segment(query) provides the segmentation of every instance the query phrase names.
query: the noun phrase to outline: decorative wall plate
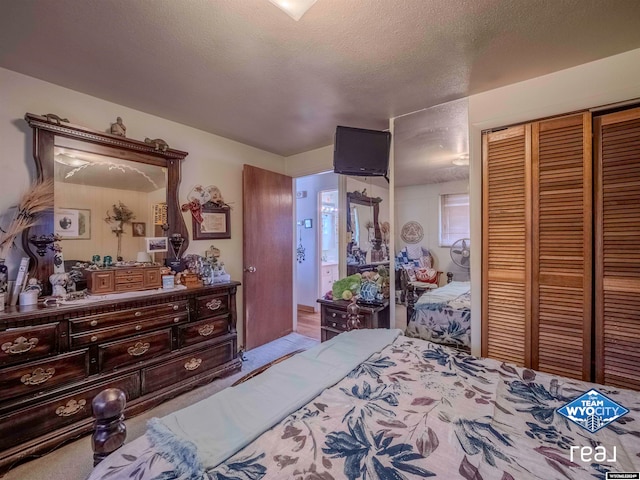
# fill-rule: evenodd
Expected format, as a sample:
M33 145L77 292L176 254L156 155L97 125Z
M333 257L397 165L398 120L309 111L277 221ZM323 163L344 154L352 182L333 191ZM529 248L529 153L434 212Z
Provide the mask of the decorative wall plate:
M415 221L409 221L402 226L401 233L401 237L403 241L410 244L414 244L419 243L423 239L424 235L424 231L422 225Z

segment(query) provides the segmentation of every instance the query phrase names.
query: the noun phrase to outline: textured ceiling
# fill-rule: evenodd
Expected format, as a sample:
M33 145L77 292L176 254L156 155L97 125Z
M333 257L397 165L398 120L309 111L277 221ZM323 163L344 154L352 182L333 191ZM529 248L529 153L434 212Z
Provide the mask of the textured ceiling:
M0 63L3 67L285 156L329 145L337 124L380 129L387 127L389 118L480 92L640 47L640 0L318 0L298 23L266 0L0 0Z

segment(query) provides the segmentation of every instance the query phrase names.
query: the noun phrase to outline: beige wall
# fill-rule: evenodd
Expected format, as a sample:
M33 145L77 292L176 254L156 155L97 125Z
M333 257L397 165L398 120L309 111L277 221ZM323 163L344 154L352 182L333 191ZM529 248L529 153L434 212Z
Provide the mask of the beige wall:
M333 145L329 145L324 147L294 155L285 158L285 173L290 176L294 177L300 177L329 171L333 171Z
M436 269L445 273L450 271L454 273L454 279L463 281L468 279L468 271L455 265L451 259L450 252L450 247L440 247L440 195L466 193L468 189L468 183L465 179L451 182L404 187L395 189L395 220L396 228L394 233L396 253L406 245L400 236L402 226L409 221L416 221L421 224L424 230L424 238L419 244L429 250L433 256L435 261L434 265ZM446 284L447 278L444 273L439 280L440 285Z
M137 139L148 137L165 139L171 147L189 152L183 164L179 201L186 203L186 195L195 184L216 185L222 190L225 201L231 204L231 239L211 241L191 241L188 252L202 254L213 243L222 251L222 259L233 279L242 281L242 170L244 163L280 173L285 172L285 162L283 157L273 154L158 117L7 70L0 68L0 164L2 168L0 176L0 212L5 212L10 206L15 204L34 178L34 162L32 158L32 137L31 130L23 119L25 113L54 113L67 118L73 123L104 131L120 116L127 127L127 137ZM15 277L21 252L17 251L9 255L10 278ZM242 336L242 286L238 296L239 316L238 327ZM191 219L189 214L184 214L187 227L191 231Z
M640 48L628 52L579 66L469 97L470 155L470 187L472 263L471 269L472 285L472 352L480 355L481 339L481 239L482 235L481 226L482 209L481 134L482 130L603 105L634 99L640 99Z

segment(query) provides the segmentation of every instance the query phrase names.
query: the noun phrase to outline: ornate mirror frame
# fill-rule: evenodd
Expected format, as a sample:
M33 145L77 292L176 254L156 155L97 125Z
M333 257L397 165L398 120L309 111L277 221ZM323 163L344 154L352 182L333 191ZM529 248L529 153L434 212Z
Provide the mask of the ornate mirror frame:
M27 113L24 118L33 130L33 157L35 161L37 180L43 180L54 177L54 153L56 137L64 137L88 144L92 152L141 163L167 168L167 220L169 228L166 235L180 234L184 239L181 251L186 251L189 243L188 232L180 209L178 196L181 177L181 162L189 153L172 149L157 143L148 143L102 132L58 120L54 115L43 116ZM54 216L52 211L37 224L26 231L22 238L23 248L31 260L31 273L41 280L46 280L53 272L53 252L48 249L43 257L37 254L34 246L27 240L34 235L51 235L54 231ZM48 282L44 281L43 284L48 286Z
M347 232L351 232L353 231L351 223L351 204L354 203L361 205L372 207L373 211L374 234L376 241L382 243L382 235L379 224L379 205L382 199L378 197L374 198L364 195L357 191L352 192L347 192L347 202L346 206L347 218Z

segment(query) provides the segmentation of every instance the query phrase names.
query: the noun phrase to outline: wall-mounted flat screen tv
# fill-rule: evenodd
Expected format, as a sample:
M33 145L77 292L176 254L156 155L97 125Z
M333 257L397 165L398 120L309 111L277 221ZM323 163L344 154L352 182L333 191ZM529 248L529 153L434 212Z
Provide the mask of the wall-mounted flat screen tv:
M380 131L342 126L337 126L336 130L334 148L334 173L355 176L387 176L391 138L391 132Z

